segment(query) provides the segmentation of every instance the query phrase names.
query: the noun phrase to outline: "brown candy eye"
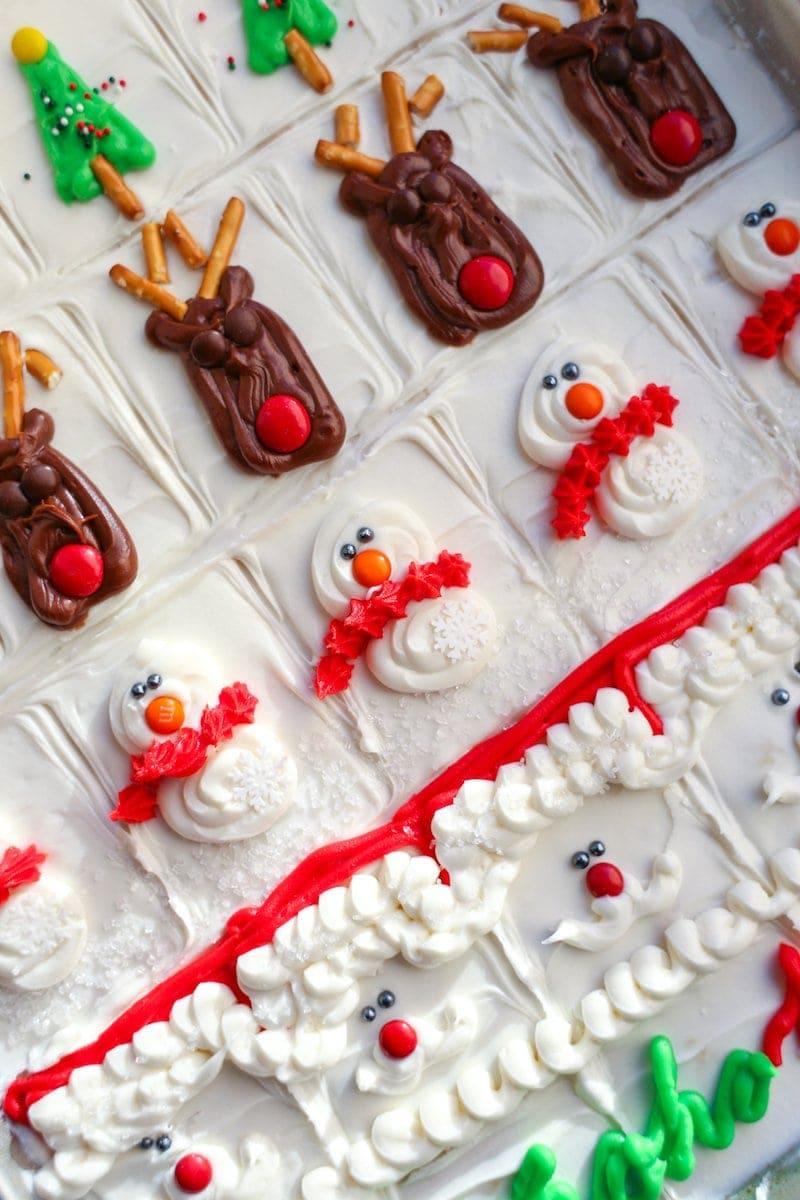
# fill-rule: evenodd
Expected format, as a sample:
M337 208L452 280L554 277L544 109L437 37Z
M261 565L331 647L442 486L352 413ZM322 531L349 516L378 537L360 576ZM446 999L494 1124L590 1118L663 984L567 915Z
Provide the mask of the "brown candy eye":
M53 494L60 484L60 478L57 472L53 467L46 464L37 464L26 469L21 476L20 485L27 498L32 501L40 501Z
M199 366L209 368L219 366L225 361L227 354L227 343L223 334L215 330L208 330L196 335L191 342L190 350L192 357Z
M629 76L632 66L631 54L624 46L618 45L609 48L601 53L595 63L595 72L598 78L604 83L617 85L625 83Z
M422 207L422 202L415 191L409 189L405 189L394 193L390 198L387 205L387 214L390 222L402 225L413 223L419 215Z
M258 339L261 329L261 323L256 312L251 308L244 305L238 305L226 314L223 326L226 337L237 344L243 346L250 346Z
M630 33L627 40L628 47L634 59L640 62L648 61L657 57L661 51L661 39L657 30L645 24L636 23Z
M424 201L431 203L446 203L452 196L452 185L448 177L439 172L430 172L422 178L418 185L419 194Z
M0 514L7 518L14 518L26 515L29 510L29 503L19 484L14 481L5 481L0 484Z

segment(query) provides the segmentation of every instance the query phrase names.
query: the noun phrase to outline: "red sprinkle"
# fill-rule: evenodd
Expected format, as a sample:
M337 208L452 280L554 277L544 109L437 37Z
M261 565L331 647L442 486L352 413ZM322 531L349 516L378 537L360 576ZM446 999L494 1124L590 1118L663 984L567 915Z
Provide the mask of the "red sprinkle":
M84 99L91 100L93 97L91 92L86 91L83 94Z
M352 28L355 26L355 22L352 18L347 21L348 28Z
M119 83L120 88L124 88L128 85L125 79L121 79L120 78Z
M103 81L101 85L102 90L104 91L108 90L109 85L107 81Z
M73 82L70 82L69 86L69 90L73 92L77 90L77 84Z
M202 23L207 20L207 13L203 11L199 11L197 15L198 22Z

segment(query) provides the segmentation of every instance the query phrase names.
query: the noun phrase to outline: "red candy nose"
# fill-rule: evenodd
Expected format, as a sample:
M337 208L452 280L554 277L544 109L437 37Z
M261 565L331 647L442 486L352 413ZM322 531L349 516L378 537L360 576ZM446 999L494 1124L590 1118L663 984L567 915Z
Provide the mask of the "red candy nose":
M255 427L257 437L267 450L280 453L291 453L302 447L308 440L311 430L311 421L307 410L296 397L286 394L275 394L265 400L256 418Z
M458 279L458 289L462 297L477 310L491 311L504 307L513 290L515 278L512 268L503 260L495 256L481 255L467 262L461 269Z
M412 1026L406 1021L395 1019L385 1024L382 1028L379 1035L379 1043L382 1050L389 1058L402 1059L409 1057L417 1047L418 1039L416 1032Z
M594 865L589 869L586 875L586 885L591 895L597 898L604 897L617 897L624 889L624 878L621 871L614 865L608 862L602 862Z
M664 113L653 123L650 133L651 143L654 150L661 159L672 166L687 166L692 163L699 153L703 142L702 130L699 122L693 114L681 109L674 109Z
M209 1159L203 1155L195 1153L191 1153L181 1157L176 1163L174 1169L174 1178L179 1188L189 1194L196 1194L205 1190L211 1182L213 1177L213 1170Z
M87 598L99 590L102 585L104 576L104 564L102 554L94 546L76 543L69 543L58 548L50 559L48 573L50 582L56 590L71 598Z

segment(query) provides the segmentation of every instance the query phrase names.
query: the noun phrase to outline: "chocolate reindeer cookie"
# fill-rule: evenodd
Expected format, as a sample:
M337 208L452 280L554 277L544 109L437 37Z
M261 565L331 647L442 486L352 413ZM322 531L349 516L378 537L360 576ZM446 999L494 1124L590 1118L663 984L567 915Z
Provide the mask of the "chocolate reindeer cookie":
M537 68L555 67L566 106L609 157L623 186L636 196L658 199L674 194L686 179L729 151L735 142L736 127L724 104L682 41L662 22L638 17L637 0L580 0L581 21L564 28L556 18L513 4L501 5L500 17L526 28L540 27L528 40L525 32L489 31L469 34L475 51L512 50L527 41L527 60Z
M186 304L159 286L118 265L111 269L113 281L156 306L146 325L147 337L156 345L179 353L192 385L210 419L218 439L238 465L256 474L277 476L303 465L329 458L339 450L345 437L345 420L299 339L276 313L253 299L254 280L244 268L228 264L245 208L236 197L228 204L211 254L198 262L197 246L191 238L191 253L187 231L172 239L189 262L207 267L197 296Z
M50 415L36 408L24 413L21 383L21 358L17 336L8 332L0 334L4 381L5 436L0 441L0 541L6 573L18 594L43 622L64 629L80 627L92 606L129 586L137 573L137 553L121 520L96 486L70 461L53 448L54 422Z
M428 131L415 146L402 78L388 71L382 79L393 153L387 164L338 143L319 142L317 160L348 171L339 191L342 202L349 211L365 218L374 245L390 269L407 304L424 321L433 336L457 347L471 342L477 333L507 325L533 307L543 286L543 271L539 258L527 238L472 177L452 161L452 141L445 131Z

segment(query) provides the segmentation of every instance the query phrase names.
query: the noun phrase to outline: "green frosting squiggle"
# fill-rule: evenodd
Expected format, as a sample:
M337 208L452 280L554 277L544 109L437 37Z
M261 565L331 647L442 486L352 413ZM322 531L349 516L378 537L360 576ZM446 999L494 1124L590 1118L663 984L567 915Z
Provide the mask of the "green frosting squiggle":
M336 16L323 0L283 0L282 4L269 0L269 8L262 7L260 0L241 0L246 41L248 46L248 64L255 73L269 74L291 61L284 40L286 33L295 28L313 45L324 44L331 41L337 31L338 25Z

